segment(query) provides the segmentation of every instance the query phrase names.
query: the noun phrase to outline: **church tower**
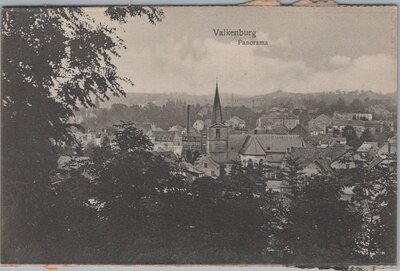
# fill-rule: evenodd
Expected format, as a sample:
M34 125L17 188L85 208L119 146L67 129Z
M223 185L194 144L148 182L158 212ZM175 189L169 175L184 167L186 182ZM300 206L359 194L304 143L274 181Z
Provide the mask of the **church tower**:
M216 162L220 163L224 163L228 161L228 127L223 123L222 116L222 108L220 100L218 87L218 83L217 81L216 86L213 108L212 113L211 125L207 130L207 152L212 158Z

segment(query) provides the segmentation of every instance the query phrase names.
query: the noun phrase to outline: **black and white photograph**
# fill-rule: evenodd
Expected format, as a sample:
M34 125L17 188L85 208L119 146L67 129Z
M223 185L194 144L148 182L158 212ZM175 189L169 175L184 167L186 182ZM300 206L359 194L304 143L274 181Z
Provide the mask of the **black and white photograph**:
M277 7L248 5L239 6L208 6L2 7L1 33L1 264L155 265L252 265L357 270L354 266L396 266L397 108L397 6Z

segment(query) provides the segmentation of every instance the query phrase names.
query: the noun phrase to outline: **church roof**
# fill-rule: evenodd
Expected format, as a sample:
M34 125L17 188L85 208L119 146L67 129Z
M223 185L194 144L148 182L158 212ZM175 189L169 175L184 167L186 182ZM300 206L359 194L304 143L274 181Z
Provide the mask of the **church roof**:
M251 137L247 139L240 153L244 155L262 155L264 156L266 154L264 150L258 141L253 137Z
M287 135L265 134L257 134L249 136L240 152L241 154L246 155L265 155L268 153L285 153L293 148L300 147L304 147L305 143L303 139L298 135Z
M238 156L239 153L242 148L244 143L249 136L250 135L244 134L231 134L228 139L228 161L233 161L237 160Z
M214 103L212 113L212 125L222 123L222 108L219 95L218 87L218 83L216 83L216 88L215 92Z

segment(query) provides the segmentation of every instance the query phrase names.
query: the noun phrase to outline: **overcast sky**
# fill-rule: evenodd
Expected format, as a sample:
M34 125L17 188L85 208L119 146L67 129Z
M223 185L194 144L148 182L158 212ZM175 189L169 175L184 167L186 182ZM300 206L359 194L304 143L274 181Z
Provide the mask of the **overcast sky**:
M127 49L121 53L121 58L116 61L120 73L132 79L136 86L127 88L127 92L186 92L195 94L208 94L214 91L216 76L222 92L251 95L265 93L277 90L308 92L337 90L371 90L385 93L396 91L396 10L392 7L379 8L367 7L360 8L348 7L339 8L247 7L164 7L165 17L162 22L152 25L144 18L131 18L119 33L126 43ZM239 46L235 37L215 37L213 30L222 28L258 31L255 40L268 40L269 46ZM99 11L91 10L98 19L104 18Z

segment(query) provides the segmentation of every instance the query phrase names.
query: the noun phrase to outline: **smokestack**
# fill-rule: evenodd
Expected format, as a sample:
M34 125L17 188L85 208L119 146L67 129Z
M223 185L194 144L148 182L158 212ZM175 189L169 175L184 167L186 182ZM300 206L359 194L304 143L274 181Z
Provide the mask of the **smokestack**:
M189 136L190 128L190 105L187 105L187 133Z

